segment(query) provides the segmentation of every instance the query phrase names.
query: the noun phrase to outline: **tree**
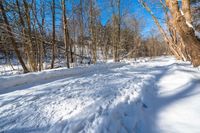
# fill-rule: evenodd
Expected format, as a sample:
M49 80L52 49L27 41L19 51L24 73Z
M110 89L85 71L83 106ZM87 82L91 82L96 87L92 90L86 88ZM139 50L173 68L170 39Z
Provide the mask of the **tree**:
M67 64L66 62L68 68L70 68L69 59L69 42L70 44L69 39L70 39L69 36L68 26L67 22L66 11L66 4L65 0L62 0L62 13L63 17L62 15L63 19L63 25L64 37L65 51L66 60Z
M55 45L56 38L55 31L55 0L52 0L52 39L53 37L52 42L52 57L51 68L54 68L55 54L56 54L55 50L56 46Z
M95 17L94 6L94 0L90 0L89 2L90 4L89 15L90 21L89 25L90 29L90 36L92 44L91 43L92 47L91 45L92 49L93 63L96 63L97 59L97 44L95 34L95 23L94 25L95 21Z
M167 19L167 23L170 33L172 30L170 29L172 29L175 31L173 32L178 34L180 38L180 42L177 47L176 41L173 41L173 39L177 39L178 36L175 34L170 34L172 37L170 38L164 30L150 8L148 6L144 0L138 0L151 15L159 30L163 36L170 49L174 55L178 58L181 57L185 58L190 59L192 63L195 67L200 65L200 43L195 35L194 31L190 26L191 20L192 22L191 15L190 7L190 2L189 0L185 0L182 4L183 16L179 8L178 0L172 0L174 1L166 0L166 5L170 11L171 17L172 15L172 20L169 20L168 16ZM171 21L172 26L170 26L169 21ZM161 4L163 4L163 2L164 1L160 0ZM187 54L189 55L184 55ZM185 51L186 49L186 53Z
M27 46L28 50L27 50L29 57L29 62L31 71L37 71L37 64L35 54L36 56L36 50L34 50L35 47L34 46L32 34L31 23L30 8L30 7L26 0L23 0L24 7L25 11L25 18L27 26L28 42L28 48Z
M121 0L111 0L111 4L113 9L113 14L112 18L113 24L113 32L112 36L113 50L113 60L116 62L120 61L119 60L119 49L120 45L121 29Z
M4 17L4 22L6 26L7 30L11 40L12 44L13 47L19 61L22 66L22 67L24 71L24 73L30 72L29 71L26 66L23 60L17 47L17 44L15 40L14 36L10 27L10 24L9 24L5 10L4 11L3 1L1 0L0 3L0 8L2 13L3 19Z
M79 1L78 10L78 15L79 29L80 34L79 35L78 41L80 48L79 47L80 55L83 56L84 46L84 13L83 4L83 0L81 0ZM81 61L82 63L82 58Z
M173 24L175 27L177 32L183 41L184 44L188 52L190 57L191 57L191 61L194 67L200 66L200 42L195 35L194 29L190 27L191 26L187 23L191 23L192 20L191 19L190 1L191 0L182 0L182 9L184 14L182 16L178 2L178 0L170 1L171 0L166 0L166 4L170 11L171 16L172 14Z

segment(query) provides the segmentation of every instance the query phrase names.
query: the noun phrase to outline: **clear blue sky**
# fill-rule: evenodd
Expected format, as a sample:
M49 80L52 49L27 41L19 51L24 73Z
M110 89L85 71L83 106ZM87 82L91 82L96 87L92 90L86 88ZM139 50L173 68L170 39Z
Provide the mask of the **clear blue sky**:
M145 36L148 36L150 33L151 29L157 29L157 28L148 12L139 4L138 0L121 0L121 11L124 12L128 11L129 13L134 14L140 19L144 19L142 20L145 21L145 26L144 26L142 34ZM112 9L110 6L110 0L96 0L99 8L100 8L101 14L100 18L103 25L105 25L108 20L109 20L112 15ZM158 4L152 3L154 4L148 3L151 8L156 16L159 18L163 18L163 14L160 8L160 5ZM72 9L71 3L72 1L77 4L81 0L71 0L67 1L67 6L68 14ZM57 14L58 26L60 23L61 11L59 10L55 12L57 12ZM47 20L50 25L51 21L49 20ZM49 10L48 14L51 15L51 13ZM46 0L50 2L52 0ZM149 0L145 0L148 1L149 3ZM55 1L58 2L60 1ZM70 17L69 15L68 17ZM162 22L161 20L160 22Z
M148 12L142 7L138 1L139 0L121 0L122 8L122 12L126 10L127 10L132 14L134 14L139 17L137 18L142 18L145 22L145 26L143 32L144 35L147 36L148 36L149 32L152 29L157 29L157 28ZM108 21L111 16L111 9L109 7L109 0L97 0L99 6L101 10L101 18L102 24L104 24ZM163 18L163 14L161 8L160 10L160 6L157 2L157 4L153 3L155 4L148 3L151 8L156 16L159 18ZM162 25L162 21L160 21L161 23ZM107 7L107 8L104 7L108 6Z

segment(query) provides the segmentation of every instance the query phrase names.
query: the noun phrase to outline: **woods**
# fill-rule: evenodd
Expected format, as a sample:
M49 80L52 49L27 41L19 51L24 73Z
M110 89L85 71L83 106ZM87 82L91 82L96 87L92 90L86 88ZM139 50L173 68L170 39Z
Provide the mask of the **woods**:
M5 59L17 58L25 73L31 71L40 71L46 69L60 67L62 63L60 62L64 62L62 66L72 67L78 64L87 64L96 63L101 60L105 61L109 59L113 59L113 61L118 62L125 58L134 58L150 56L150 57L164 55L173 55L178 59L186 61L191 61L194 67L200 66L200 42L198 38L195 34L198 30L199 24L197 22L198 15L195 16L195 12L199 11L199 7L191 7L191 5L197 1L184 0L182 1L175 0L171 1L167 0L152 1L138 0L139 4L150 14L160 33L153 32L153 28L147 33L144 29L148 22L136 12L131 12L132 5L131 7L124 6L124 1L118 0L113 0L109 1L104 5L95 0L79 0L78 2L65 0L49 0L43 1L31 0L1 0L0 5L1 9L0 24L0 31L1 35L0 42L1 47L0 48L1 55L6 57ZM163 12L163 17L165 24L161 23L160 19L153 13L157 11L151 9L151 4L159 4L159 6ZM104 10L108 10L109 14L106 22L102 22L102 16ZM129 2L134 4L134 0Z

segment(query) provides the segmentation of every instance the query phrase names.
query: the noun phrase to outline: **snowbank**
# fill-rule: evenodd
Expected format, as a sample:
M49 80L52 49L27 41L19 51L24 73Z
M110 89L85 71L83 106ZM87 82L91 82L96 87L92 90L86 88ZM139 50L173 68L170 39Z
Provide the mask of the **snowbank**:
M89 67L79 67L70 69L64 68L53 69L49 70L45 70L41 72L35 72L24 74L9 76L1 76L0 79L0 89L2 89L7 88L24 84L29 83L35 82L43 80L45 80L53 78L65 76L68 77L76 75L80 75L83 73L88 73L92 71L97 71L104 70L109 67L119 67L125 64L115 63L109 63L107 64L102 64L92 65Z

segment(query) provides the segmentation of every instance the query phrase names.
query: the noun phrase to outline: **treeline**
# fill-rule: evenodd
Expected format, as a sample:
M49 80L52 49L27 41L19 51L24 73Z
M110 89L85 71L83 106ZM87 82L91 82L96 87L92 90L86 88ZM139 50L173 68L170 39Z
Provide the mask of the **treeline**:
M116 62L124 58L134 58L142 56L158 56L168 52L168 48L163 43L163 41L154 36L144 39L141 34L144 22L135 16L128 13L123 12L121 5L123 1L117 0L112 0L107 2L108 6L102 7L101 8L109 8L111 11L110 19L103 25L100 18L101 12L100 8L97 3L95 0L81 0L77 1L55 0L1 0L0 3L1 14L0 21L1 26L0 31L1 36L0 41L1 46L0 49L8 61L11 55L16 55L25 72L34 71L38 71L45 69L43 64L45 62L50 64L49 68L57 67L55 64L56 60L60 59L65 62L68 68L76 62L83 63L83 60L88 60L88 63L96 63L98 59L105 60L112 58ZM124 17L125 14L130 17Z
M0 51L8 61L11 57L15 55L23 68L24 72L35 71L40 71L47 68L44 67L44 63L50 64L48 68L53 68L58 67L57 61L64 62L68 68L77 63L84 63L84 59L88 63L95 63L99 60L106 60L112 58L117 62L124 58L135 58L143 56L157 56L170 53L174 55L179 59L188 60L192 61L194 66L199 66L200 61L199 54L199 41L195 36L193 28L189 27L185 20L192 25L191 9L186 6L183 11L183 12L189 16L180 15L180 10L176 10L179 6L175 3L170 2L166 3L160 0L165 15L166 23L168 27L168 31L164 30L159 21L150 9L145 1L140 0L140 2L151 14L161 34L156 34L152 31L148 37L144 37L142 33L145 25L145 20L137 15L132 13L128 10L123 10L122 3L125 1L117 0L103 1L107 4L99 6L96 0L74 0L70 1L64 0L0 0L0 9L1 13L0 18ZM109 10L110 10L109 18L106 23L102 24L102 20L101 15L103 10ZM179 14L179 16L172 16L175 14ZM177 17L182 19L173 19ZM165 39L163 41L160 36Z

